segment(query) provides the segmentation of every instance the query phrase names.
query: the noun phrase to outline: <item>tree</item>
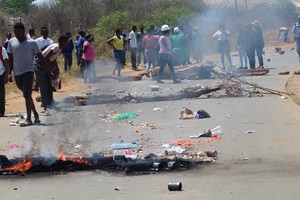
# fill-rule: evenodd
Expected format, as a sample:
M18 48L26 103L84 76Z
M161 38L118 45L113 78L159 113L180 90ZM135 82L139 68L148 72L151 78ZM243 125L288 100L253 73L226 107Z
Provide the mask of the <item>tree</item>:
M0 2L3 6L5 11L15 16L19 16L27 14L33 4L33 2L36 0L0 0Z

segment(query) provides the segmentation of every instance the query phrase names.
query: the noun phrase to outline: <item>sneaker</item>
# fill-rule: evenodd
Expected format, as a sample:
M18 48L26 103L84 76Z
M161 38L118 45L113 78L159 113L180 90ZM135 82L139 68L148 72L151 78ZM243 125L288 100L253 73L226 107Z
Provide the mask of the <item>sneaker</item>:
M20 127L25 127L33 125L32 121L27 119L23 122L21 124L20 122Z
M0 117L4 117L4 113L0 113Z
M180 82L182 81L177 79L172 82L174 83L182 83Z
M160 80L157 80L157 84L158 83L164 84L164 82Z
M259 69L264 69L264 67L262 65L257 68Z

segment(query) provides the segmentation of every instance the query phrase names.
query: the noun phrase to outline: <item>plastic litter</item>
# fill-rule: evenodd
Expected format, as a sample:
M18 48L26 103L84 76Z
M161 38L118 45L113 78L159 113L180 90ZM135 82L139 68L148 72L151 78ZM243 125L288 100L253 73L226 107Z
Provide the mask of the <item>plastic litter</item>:
M130 118L131 119L136 117L136 113L134 112L130 113L122 113L115 117L115 119L119 121L122 120Z
M11 143L10 148L19 148L19 145L17 144L12 144Z
M249 130L244 133L249 134L255 133L255 130Z
M136 144L130 143L120 142L118 143L114 143L110 145L113 150L118 149L131 149L136 147Z
M151 91L159 91L160 87L156 85L150 85Z
M212 129L211 130L212 134L222 134L222 127L220 125L216 127Z
M176 145L173 144L165 144L160 147L165 148L171 148Z
M157 107L152 109L154 110L152 111L163 111L164 109Z

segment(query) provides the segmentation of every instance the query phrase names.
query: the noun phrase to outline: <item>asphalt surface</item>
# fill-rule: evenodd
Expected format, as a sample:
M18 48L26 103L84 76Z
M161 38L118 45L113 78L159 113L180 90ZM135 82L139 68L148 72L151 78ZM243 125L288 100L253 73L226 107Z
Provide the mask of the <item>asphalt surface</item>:
M215 150L219 152L218 160L212 164L201 165L189 170L184 171L168 172L145 175L129 175L109 173L104 171L80 172L55 175L45 173L22 176L0 176L0 187L1 199L62 199L66 200L79 199L179 199L299 199L300 192L298 189L300 185L299 170L300 165L299 132L300 108L289 98L285 99L275 95L266 95L262 97L254 97L186 99L174 101L155 102L155 92L151 92L150 85L157 83L147 79L138 82L128 81L123 83L107 77L102 77L100 82L89 85L73 94L56 99L58 103L52 116L41 117L43 125L25 128L8 126L10 119L0 119L0 125L2 138L0 142L1 153L10 157L14 155L25 155L36 156L57 155L58 147L63 144L66 152L75 151L75 146L80 145L84 155L96 152L108 152L110 144L123 140L127 142L136 141L142 148L144 153L152 152L157 153L162 151L161 145L170 142L174 139L186 139L190 135L221 125L223 140L218 142L198 143L194 150ZM279 77L278 72L289 70L293 71L299 68L296 52L286 49L285 55L280 55L272 51L265 54L266 65L272 70L267 76L245 77L243 79L261 86L284 91L286 82L290 75ZM156 123L157 129L143 129L129 125L127 121L117 122L99 122L99 115L107 111L126 112L136 112L140 115L131 121L135 123ZM184 81L180 84L172 84L170 80L165 85L160 85L161 89L156 95L173 94L185 87L199 84L210 86L216 84L216 80ZM153 97L153 101L136 103L117 103L110 95L123 90L128 91L135 95L146 95ZM183 106L195 110L205 109L212 117L208 119L179 120L178 116ZM89 91L94 95L86 106L75 106L70 96L82 95ZM181 181L183 185L183 191L177 192L169 192L167 188L168 183ZM18 151L9 146L14 143L19 145ZM110 65L103 65L99 71L109 69ZM158 107L164 110L155 112L152 109ZM255 133L244 133L249 130L255 130ZM236 64L237 57L233 57ZM181 124L185 128L178 128ZM120 192L114 189L119 188Z

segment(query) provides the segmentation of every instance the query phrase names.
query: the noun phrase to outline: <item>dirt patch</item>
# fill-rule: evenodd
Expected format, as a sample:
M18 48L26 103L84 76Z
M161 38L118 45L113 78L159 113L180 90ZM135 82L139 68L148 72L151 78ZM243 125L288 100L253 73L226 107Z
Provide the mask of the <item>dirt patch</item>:
M20 91L13 91L15 92L10 92L6 94L6 115L9 115L18 113L22 112L26 112L24 97L23 99L22 94ZM66 84L62 83L62 89L54 93L54 98L58 97L67 92L70 93L75 91L81 88L84 88L85 86L81 78L75 77L69 80L64 83ZM35 100L37 96L40 96L40 92L36 92L34 91L32 95L37 110L39 110L40 103L36 102L36 100ZM16 83L11 83L14 84Z
M286 89L288 92L293 94L292 96L291 94L291 99L298 105L300 105L300 75L295 75L288 79L288 80L286 84Z

